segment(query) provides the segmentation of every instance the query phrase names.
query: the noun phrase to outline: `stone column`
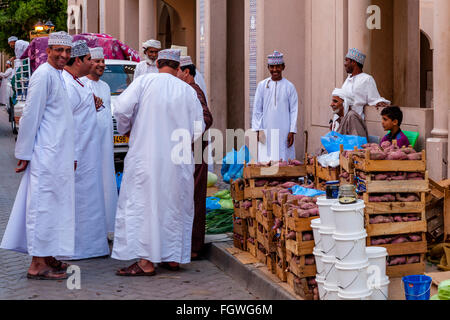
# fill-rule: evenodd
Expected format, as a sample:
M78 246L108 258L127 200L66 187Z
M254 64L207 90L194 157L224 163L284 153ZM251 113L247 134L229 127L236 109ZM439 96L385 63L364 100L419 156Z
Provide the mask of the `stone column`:
M348 42L349 48L356 48L360 50L367 55L364 71L370 73L371 65L371 33L367 26L367 21L368 17L367 13L367 9L371 4L371 0L348 0Z
M157 12L157 0L139 0L139 51L142 57L143 53L142 43L150 39L157 39L157 19L158 21Z
M448 76L450 72L450 2L447 0L435 0L434 17L434 59L433 75L434 91L434 128L432 132L433 138L427 140L428 166L430 174L430 179L439 180L448 178L448 139L450 95L450 84Z

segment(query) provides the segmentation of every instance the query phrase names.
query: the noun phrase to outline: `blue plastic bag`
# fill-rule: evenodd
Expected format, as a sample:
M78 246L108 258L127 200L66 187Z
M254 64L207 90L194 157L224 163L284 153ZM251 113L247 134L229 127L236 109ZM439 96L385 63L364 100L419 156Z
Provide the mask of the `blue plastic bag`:
M224 182L230 183L230 179L235 180L243 177L244 162L250 163L250 153L247 147L243 146L238 153L233 148L233 151L229 152L223 160L221 172Z
M214 197L209 197L207 198L206 199L206 209L207 211L211 211L221 209L221 207L220 203L219 203L221 199Z
M353 151L355 146L361 149L363 145L368 143L367 138L363 137L355 136L343 135L333 131L321 138L321 141L328 153L331 153L340 151L340 145L344 145L344 150L349 151Z
M309 197L314 197L324 195L326 194L326 192L318 190L306 188L301 186L300 186L297 185L290 189L293 191L293 195L301 195Z

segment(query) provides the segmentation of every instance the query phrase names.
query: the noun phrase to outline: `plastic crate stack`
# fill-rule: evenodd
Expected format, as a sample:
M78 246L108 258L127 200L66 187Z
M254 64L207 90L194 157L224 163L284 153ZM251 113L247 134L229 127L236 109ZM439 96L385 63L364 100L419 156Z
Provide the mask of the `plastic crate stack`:
M355 173L359 190L364 191L363 198L365 205L365 224L368 235L367 246L381 246L387 248L388 256L387 276L392 277L400 277L413 274L421 274L425 272L425 254L427 250L426 234L427 230L426 209L426 195L429 190L429 181L426 169L426 154L423 150L421 160L372 160L369 150L362 152L355 151L352 155Z

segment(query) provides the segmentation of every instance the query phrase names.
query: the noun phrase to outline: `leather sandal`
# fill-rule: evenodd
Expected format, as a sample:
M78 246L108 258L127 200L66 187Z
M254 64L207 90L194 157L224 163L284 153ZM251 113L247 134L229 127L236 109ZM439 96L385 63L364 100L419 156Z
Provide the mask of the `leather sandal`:
M64 280L68 278L68 277L67 273L63 273L59 271L52 269L46 269L48 270L43 270L38 273L37 275L33 275L29 273L27 273L27 277L28 279L37 280ZM54 275L58 276L60 277L54 277L56 276Z
M116 273L117 276L133 277L144 276L154 276L156 275L156 271L149 272L145 272L139 265L138 262L137 262L132 265L128 267L118 270Z
M61 261L60 261L53 257L49 257L45 258L45 261L49 266L58 271L66 271L70 265Z

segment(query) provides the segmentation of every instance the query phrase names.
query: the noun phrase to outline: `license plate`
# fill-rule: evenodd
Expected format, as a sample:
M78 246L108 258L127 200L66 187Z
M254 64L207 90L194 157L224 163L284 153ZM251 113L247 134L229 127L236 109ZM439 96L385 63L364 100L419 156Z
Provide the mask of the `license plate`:
M124 136L114 136L114 143L115 145L124 144L128 144L129 140L129 138Z

